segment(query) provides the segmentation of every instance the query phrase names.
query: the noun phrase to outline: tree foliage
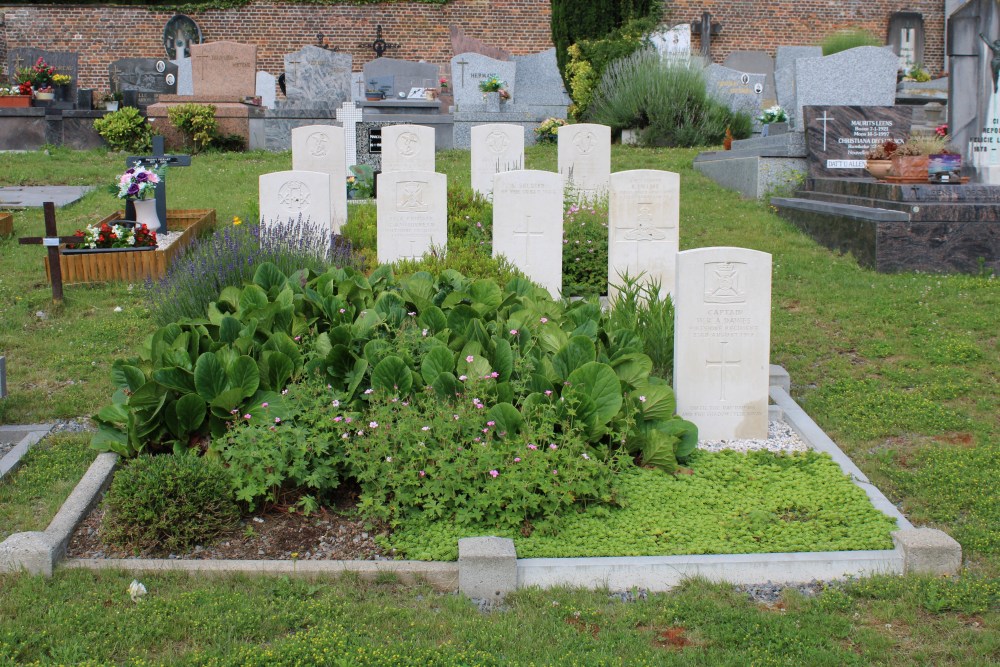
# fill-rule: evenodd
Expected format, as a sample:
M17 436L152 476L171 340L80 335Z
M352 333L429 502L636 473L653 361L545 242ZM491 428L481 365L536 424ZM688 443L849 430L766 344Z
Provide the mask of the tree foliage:
M645 17L658 13L660 5L659 0L592 0L588 2L580 2L576 0L551 0L551 25L553 42L556 48L557 59L560 71L564 72L568 60L567 49L582 39L594 39L603 37L632 19Z

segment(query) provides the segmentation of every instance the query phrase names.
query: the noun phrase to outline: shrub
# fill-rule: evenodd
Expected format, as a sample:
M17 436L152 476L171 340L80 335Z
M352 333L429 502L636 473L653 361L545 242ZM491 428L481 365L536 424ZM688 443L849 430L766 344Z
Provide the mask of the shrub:
M830 55L861 46L883 46L883 41L878 37L865 29L857 28L852 29L842 30L833 33L824 38L821 44L823 55Z
M185 135L186 140L192 143L195 152L205 149L219 138L217 122L215 116L216 107L212 105L205 105L193 103L175 105L168 109L168 117L171 124Z
M185 552L197 545L207 543L233 526L239 518L239 509L234 501L227 471L218 461L189 455L179 456L144 456L133 460L116 473L104 500L105 514L101 535L104 543L132 552L158 554Z
M94 120L94 129L108 144L112 150L136 153L148 151L151 146L152 131L148 121L135 107L126 107Z
M557 63L564 76L564 80L568 81L566 69L568 61L567 52L570 45L578 43L582 39L594 39L604 37L632 19L650 17L653 22L660 12L660 3L655 0L600 0L583 3L576 0L554 0L551 4L551 27L553 43L556 48Z

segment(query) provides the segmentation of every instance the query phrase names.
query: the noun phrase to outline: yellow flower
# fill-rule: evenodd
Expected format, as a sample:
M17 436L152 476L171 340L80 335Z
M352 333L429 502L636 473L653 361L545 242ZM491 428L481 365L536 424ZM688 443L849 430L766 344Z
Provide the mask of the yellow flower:
M232 223L235 227L239 225L243 222L240 217L234 215Z

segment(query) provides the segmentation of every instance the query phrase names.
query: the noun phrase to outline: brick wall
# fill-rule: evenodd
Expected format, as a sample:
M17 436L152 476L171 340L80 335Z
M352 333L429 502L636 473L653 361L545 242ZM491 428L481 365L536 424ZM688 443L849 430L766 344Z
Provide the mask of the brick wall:
M533 53L551 47L549 2L545 0L456 0L444 5L402 2L373 5L304 5L257 0L243 8L192 14L207 41L228 40L258 44L258 67L276 74L283 70L283 55L315 42L317 34L323 33L328 44L353 55L355 71L375 56L369 47L358 46L373 41L377 22L382 25L385 39L402 45L388 56L446 64L451 56L449 25L458 25L469 35L517 54ZM665 4L665 23L673 24L695 20L706 10L724 25L722 34L712 40L713 59L720 61L733 50L763 49L773 54L777 44L813 44L838 27L859 26L884 36L889 14L903 9L923 13L926 30L925 64L935 73L942 69L943 0L799 0L775 2L764 0L721 1L709 0L668 0ZM0 63L5 63L7 48L26 46L80 53L80 86L107 90L107 65L119 57L163 57L162 29L174 12L152 11L139 7L108 7L97 5L0 5ZM698 37L693 37L693 49L698 50Z

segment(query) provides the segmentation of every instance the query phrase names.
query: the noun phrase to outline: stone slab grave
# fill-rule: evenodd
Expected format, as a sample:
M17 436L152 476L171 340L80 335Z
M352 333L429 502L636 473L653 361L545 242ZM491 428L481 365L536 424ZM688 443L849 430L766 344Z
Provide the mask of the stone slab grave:
M177 95L177 65L164 58L121 58L112 62L108 67L109 77L112 92L136 91L139 106L147 106L156 102L160 94Z
M803 125L806 137L809 172L810 177L865 177L866 152L871 148L888 140L903 144L909 138L912 115L912 106L805 106L803 110Z
M590 199L597 198L607 193L610 176L610 150L611 136L610 127L603 125L582 123L560 127L558 131L558 171L565 178L567 186L583 198Z
M513 56L512 60L516 65L516 73L517 91L510 104L514 110L521 110L535 117L545 118L550 117L566 118L567 108L572 101L566 90L557 65L555 47L534 54ZM514 80L507 80L513 86Z
M302 109L323 108L333 111L343 103L352 99L351 86L351 75L353 64L353 58L350 54L331 51L317 46L307 45L298 51L284 55L286 94L277 106L282 109Z
M320 226L329 225L332 218L330 190L332 186L330 174L323 172L299 171L292 170L259 175L259 208L262 228L271 228L300 220L311 225Z
M613 173L610 178L608 234L609 238L608 289L609 298L616 296L625 275L644 284L660 283L659 295L661 299L674 292L675 276L675 256L679 249L679 218L680 178L678 173L656 170L632 170Z
M41 207L43 203L51 201L58 207L66 206L79 200L97 186L8 186L0 188L0 208L30 208Z
M757 118L760 114L764 95L766 75L740 71L713 63L704 69L707 91L734 112L746 112L753 120L753 127L755 131L760 131L761 123Z
M331 212L330 225L332 233L339 234L341 226L347 222L346 167L344 130L340 127L327 125L311 125L295 128L291 132L292 156L292 170L297 171L323 172L330 174L330 208Z
M79 64L79 54L75 52L66 52L52 51L31 47L14 47L7 52L7 71L12 79L18 68L34 66L40 56L60 74L66 74L72 77L67 89L68 93L67 99L75 103L78 96Z
M676 310L674 341L674 389L677 400L677 414L699 426L699 440L767 439L772 259L770 254L742 248L710 247L684 251L677 254L674 301Z
M435 130L428 126L402 124L384 126L381 130L381 171L385 173L395 171L435 171Z
M728 55L723 63L725 67L738 71L756 74L761 74L765 76L761 105L764 109L777 103L774 75L775 71L775 63L774 58L764 51L734 51Z
M789 121L794 128L794 119L790 111L795 105L795 84L794 61L800 58L811 58L822 57L822 48L818 46L804 46L789 45L777 47L774 70L775 92L777 103L789 113Z
M494 175L493 198L493 257L505 256L531 279L546 288L554 298L559 298L562 290L563 179L559 174L536 170L517 170Z
M507 84L506 88L513 98L507 104L519 104L516 86L516 77L518 66L515 62L497 60L477 53L462 53L452 58L450 62L452 77L452 90L456 111L485 111L485 103L482 92L479 87L480 82L494 74Z
M191 45L192 84L195 96L204 100L231 101L242 101L245 97L254 96L256 91L257 45L226 41L217 41Z
M439 68L436 64L381 57L367 62L363 68L365 84L367 89L376 90L383 90L386 94L386 99L397 99L400 92L407 95L412 88L434 88L438 87Z
M402 259L418 259L434 248L447 248L447 175L426 171L394 171L377 174L377 255L379 263L390 263Z
M474 191L486 197L492 196L494 175L501 172L523 169L524 163L524 131L520 125L499 123L475 125L471 131L471 184Z

